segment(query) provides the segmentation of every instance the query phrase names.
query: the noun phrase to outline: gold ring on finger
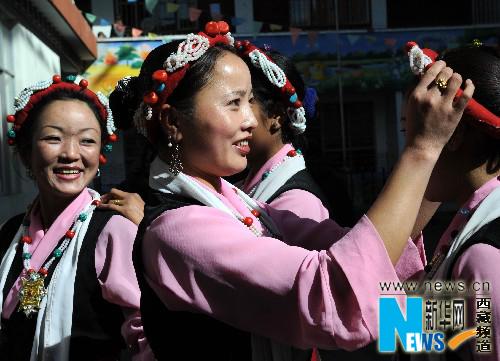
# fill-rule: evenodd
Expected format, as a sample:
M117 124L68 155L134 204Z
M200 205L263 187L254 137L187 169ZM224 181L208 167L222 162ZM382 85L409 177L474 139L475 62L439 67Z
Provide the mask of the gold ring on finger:
M435 83L440 91L443 91L447 89L448 81L443 79L444 78L439 78L435 80Z
M124 203L123 200L117 199L111 199L109 203L119 206L123 206Z

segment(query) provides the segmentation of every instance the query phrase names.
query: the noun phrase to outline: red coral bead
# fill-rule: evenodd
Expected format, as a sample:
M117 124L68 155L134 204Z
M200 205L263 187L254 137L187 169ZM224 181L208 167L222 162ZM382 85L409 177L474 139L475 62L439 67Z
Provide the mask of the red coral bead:
M39 273L44 276L47 276L48 272L49 271L45 268L43 267L41 268L40 268L38 273Z
M161 83L165 83L167 81L168 77L168 75L166 71L164 70L157 70L153 73L152 78L155 82Z
M415 46L417 45L417 43L412 41L410 41L406 43L405 47L405 51L408 52Z
M297 154L296 150L293 149L291 150L287 153L287 156L291 157L295 157Z
M205 33L213 37L219 34L219 25L218 23L214 21L209 21L205 26Z
M253 219L250 217L245 217L242 222L248 227L250 227L253 223Z
M30 236L26 235L27 236L23 236L21 239L23 243L30 244L32 243L32 238Z
M97 199L96 199L92 201L92 205L97 206L99 206L101 203L101 201Z
M107 161L106 157L102 154L100 154L99 157L99 162L102 166L103 165L107 163Z
M108 140L111 142L116 142L118 140L118 136L114 133L112 135L111 133L108 137Z
M8 115L6 119L8 123L14 123L15 121L15 116L13 115Z
M235 41L235 46L236 48L240 48L242 46L242 42L240 40L236 40L238 41Z
M9 146L10 145L11 146L15 144L15 139L11 138L10 137L7 141Z
M83 88L87 88L88 86L88 81L85 79L81 79L79 83L79 86Z
M302 107L302 102L299 100L298 100L294 102L293 105L295 108L299 108Z
M224 35L228 33L230 29L230 28L227 22L223 21L218 21L217 23L220 34Z
M158 98L157 94L153 91L152 91L145 95L144 95L143 99L146 104L152 105L157 103L158 102Z
M260 212L257 210L253 209L251 212L254 216L258 218L259 216L260 218Z
M66 235L66 237L71 239L75 236L75 232L71 230L68 230L65 235Z
M30 274L35 272L36 271L32 268L31 268L27 270L27 273Z
M243 42L242 40L242 44L244 47L248 47L250 45L250 41L248 40L244 40Z
M292 95L296 92L294 87L293 87L288 81L282 89L282 91L288 93L286 94Z
M52 77L53 83L60 83L62 80L61 76L59 75L55 75Z

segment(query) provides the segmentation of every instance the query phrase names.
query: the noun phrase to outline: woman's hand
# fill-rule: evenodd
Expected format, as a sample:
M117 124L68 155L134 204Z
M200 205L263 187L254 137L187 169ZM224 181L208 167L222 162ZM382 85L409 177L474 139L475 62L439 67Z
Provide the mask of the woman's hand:
M407 103L406 116L407 148L421 152L426 156L437 159L443 148L450 138L459 122L464 110L474 91L474 86L470 80L466 80L463 94L455 100L456 94L462 83L462 77L450 68L441 60L432 65L422 77L418 84L410 95ZM445 89L439 88L436 84L438 80L447 84Z
M137 225L141 222L144 216L144 209L145 203L137 193L128 193L115 188L112 188L109 193L104 194L101 198L102 202L98 208L115 210L128 219Z

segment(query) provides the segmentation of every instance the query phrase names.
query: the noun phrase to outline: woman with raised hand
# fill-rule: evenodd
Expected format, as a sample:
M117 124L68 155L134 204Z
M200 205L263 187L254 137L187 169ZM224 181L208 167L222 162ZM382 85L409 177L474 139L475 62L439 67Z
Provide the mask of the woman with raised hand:
M500 339L498 329L500 325L500 282L498 282L498 266L500 262L500 97L500 52L498 48L482 45L475 41L473 45L449 50L439 56L430 49L420 49L416 43L409 43L411 63L416 63L426 54L431 62L437 57L474 82L475 86L474 98L470 101L456 130L445 146L431 175L425 196L427 206L422 210L431 209L422 219L428 220L435 210L433 204L448 203L461 207L439 240L434 255L422 275L422 280L451 280L465 282L467 289L474 292L467 294L466 302L465 329L475 328L478 321L476 317L476 298L491 297L490 318L491 329L486 338L490 342L480 342L485 339L484 334L458 348L452 357L448 352L442 355L442 359L479 360L498 360L500 356ZM488 290L472 290L473 282L490 284ZM438 78L437 84L445 92L449 84L446 80ZM419 69L413 69L416 74L420 74ZM419 230L424 226L420 223ZM406 110L407 116L411 110Z
M424 74L409 103L413 115L409 123L411 138L385 187L371 208L348 233L339 238L337 225L329 219L319 223L257 202L220 178L242 171L247 166L248 143L257 124L251 108L253 101L251 78L248 67L235 52L227 24L211 22L200 34L190 34L185 41L165 44L153 50L143 64L139 76L128 82L122 103L132 108L137 129L157 147L159 155L151 164L150 183L155 199L146 210L135 244L135 264L142 291L141 307L145 331L157 359L211 357L232 360L250 358L248 331L302 348L313 347L355 349L377 338L377 304L380 281L398 281L394 266L407 244L429 176L444 145L451 135L473 91L473 84L467 81L463 97L454 103L454 96L463 79L439 61ZM437 77L449 80L448 91L441 93L433 84ZM176 330L165 338L165 327ZM119 116L127 116L125 106Z
M132 263L132 248L137 226L132 222L114 212L100 210L100 195L88 187L106 158L104 154L112 150L112 144L116 139L113 117L106 97L87 89L88 82L84 79L75 85L73 76L63 80L56 74L52 79L40 82L24 89L14 102L15 114L7 116L7 121L13 124L8 133L9 142L15 149L39 191L26 213L11 218L0 229L0 310L1 316L0 339L0 352L2 360L117 360L126 344L132 352L133 359L151 359L151 353L143 333L139 309L140 293Z

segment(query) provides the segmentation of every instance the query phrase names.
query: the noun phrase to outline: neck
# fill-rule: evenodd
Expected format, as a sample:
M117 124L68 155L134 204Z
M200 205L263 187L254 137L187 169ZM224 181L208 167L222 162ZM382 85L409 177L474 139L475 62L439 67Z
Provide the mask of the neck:
M281 150L285 144L280 139L273 143L254 158L248 160L249 168L249 174L247 179L252 179L255 175L264 165L264 164Z
M40 192L39 197L39 207L40 215L43 227L46 229L50 228L51 226L57 218L64 210L76 197L69 197L60 198L56 197L52 194L47 194L47 192Z
M466 202L473 194L477 190L493 178L500 176L500 170L495 173L488 173L486 170L486 164L485 164L471 171L466 175L464 183L462 190L456 200L457 204L462 204Z

